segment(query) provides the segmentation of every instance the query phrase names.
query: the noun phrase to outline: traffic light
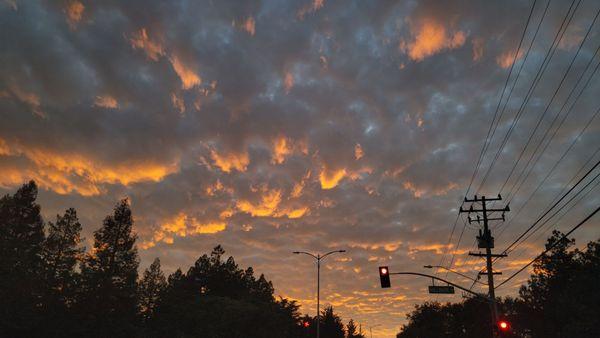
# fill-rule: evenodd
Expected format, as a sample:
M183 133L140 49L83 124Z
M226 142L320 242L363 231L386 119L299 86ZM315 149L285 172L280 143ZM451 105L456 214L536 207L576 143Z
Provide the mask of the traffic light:
M310 322L308 320L304 320L306 321L303 321L302 326L305 328L309 328L310 326Z
M504 320L500 320L498 323L498 327L501 331L506 332L510 330L510 326L509 322Z
M382 288L390 288L391 286L389 271L388 267L386 266L383 266L379 267L379 273L381 285Z

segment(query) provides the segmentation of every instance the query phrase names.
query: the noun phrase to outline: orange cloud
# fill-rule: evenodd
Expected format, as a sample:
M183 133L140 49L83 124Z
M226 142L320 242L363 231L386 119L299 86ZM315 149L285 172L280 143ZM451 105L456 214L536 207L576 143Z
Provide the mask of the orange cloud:
M276 211L281 201L281 190L273 190L271 191L267 191L263 196L262 194L261 200L258 204L254 204L248 201L244 200L238 201L236 205L238 209L251 215L257 217L272 216Z
M483 48L484 44L484 40L480 38L476 38L472 40L472 57L473 61L479 61L483 56L484 50Z
M208 186L205 190L206 194L209 196L214 196L215 194L216 193L224 190L224 186L223 185L219 179L217 179L217 181L212 185Z
M213 234L224 231L228 225L225 222L219 221L200 222L196 217L189 216L182 212L162 223L159 230L155 231L152 240L140 243L141 249L147 249L153 247L159 242L163 242L169 244L173 244L175 236L179 237L183 237L200 234Z
M146 53L147 57L154 61L158 61L160 57L165 55L164 49L160 43L150 40L150 39L145 28L141 28L139 32L133 34L133 36L130 40L131 44L134 49L142 49Z
M11 85L9 89L11 94L4 92L0 96L0 98L5 97L9 97L12 93L12 96L29 107L33 113L42 118L46 118L45 112L41 109L41 105L39 96L31 92L26 91L17 86Z
M219 154L213 149L211 152L211 157L217 167L219 167L223 172L230 173L234 169L240 172L245 172L249 163L249 156L247 152L237 153L233 152L226 154Z
M423 196L425 192L425 190L417 188L413 183L409 181L405 181L403 184L404 189L411 191L413 195L415 198L419 198Z
M177 56L173 55L169 58L173 67L173 68L179 77L182 83L182 89L189 89L195 86L200 85L202 81L200 77L188 66L182 63L180 59Z
M292 73L288 71L288 72L285 73L284 80L284 87L286 94L290 92L290 91L294 85L294 78Z
M355 146L354 151L355 159L358 160L364 156L364 152L360 144L357 143Z
M300 197L305 186L306 182L310 177L311 173L309 170L303 178L302 178L300 182L295 183L291 192L290 197L295 198Z
M454 49L463 45L466 40L466 36L464 32L458 31L451 33L440 23L432 19L426 19L421 21L417 27L411 27L411 32L413 36L413 42L408 42L402 41L400 45L400 50L408 54L411 59L415 61L421 61L427 57L434 55L445 49Z
M309 208L305 206L289 208L290 207L281 207L282 198L282 194L281 190L276 189L272 190L264 190L260 200L257 204L246 200L241 200L236 203L237 209L241 211L249 214L254 217L286 217L290 219L295 219L304 216L309 210Z
M185 113L185 105L183 97L178 95L175 93L171 93L171 101L174 108L182 115Z
M320 173L319 178L321 184L321 188L325 190L335 188L341 180L347 175L346 169L332 170L327 170L324 166Z
M297 14L298 18L301 20L303 19L305 15L312 12L313 13L319 10L320 9L324 6L324 0L313 0L310 4L300 9Z
M112 109L114 109L118 108L118 103L114 97L106 95L108 96L96 96L96 98L94 102L94 106Z
M273 141L272 158L271 162L274 164L280 164L284 162L286 157L287 156L292 153L293 149L290 143L286 137L279 137Z
M162 180L165 176L178 171L178 161L170 164L162 164L149 161L137 161L125 162L112 165L99 162L80 154L74 153L60 153L46 149L26 147L18 145L9 146L6 141L2 141L0 151L3 156L21 156L26 158L35 166L28 168L0 168L2 172L8 175L0 174L0 184L7 186L18 185L29 179L34 179L39 182L40 186L54 191L60 194L68 194L74 192L86 196L97 195L103 192L102 184L120 184L125 186L139 182L150 181L156 182ZM20 171L20 174L15 173L15 170Z
M73 29L75 25L81 21L85 7L84 6L80 1L74 0L70 0L72 1L69 1L65 10L69 24Z
M520 59L523 55L523 51L521 49L519 52L516 59L515 58L515 53L514 49L509 51L505 52L498 56L496 59L497 64L502 68L506 69L510 67L512 65L513 61L514 60L516 61L515 62Z
M248 17L243 23L241 26L242 29L252 36L256 35L255 34L255 21L253 17Z

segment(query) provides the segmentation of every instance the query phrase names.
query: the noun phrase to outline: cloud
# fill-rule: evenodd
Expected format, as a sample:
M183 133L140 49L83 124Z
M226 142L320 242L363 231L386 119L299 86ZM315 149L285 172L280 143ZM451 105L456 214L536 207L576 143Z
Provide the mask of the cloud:
M107 95L103 96L96 96L94 103L95 106L105 108L111 109L115 109L118 108L118 103L117 101L114 97Z
M71 28L73 28L81 21L85 7L80 1L74 0L69 0L65 9L65 10L67 17L67 19Z
M125 186L141 182L158 182L168 175L174 173L178 170L178 161L167 164L149 162L125 162L114 164L103 163L77 153L60 153L52 150L39 147L29 147L18 144L9 145L4 139L1 143L2 155L14 158L24 157L30 162L25 169L12 166L2 167L2 172L6 173L0 182L4 186L16 186L30 179L36 179L43 188L52 190L60 194L78 193L84 196L92 196L101 194L104 190L103 185L108 184L119 184Z
M335 188L344 177L346 177L347 173L346 169L342 168L337 170L329 170L323 167L319 175L320 184L322 189L326 190Z
M466 34L459 30L451 32L441 23L433 19L421 19L417 24L411 25L412 41L408 42L402 40L400 46L400 50L408 55L413 61L421 61L428 57L436 54L446 49L450 50L461 47L466 42Z
M10 95L8 92L0 93L0 99L4 97L9 97L11 96L21 102L28 106L29 109L36 115L41 118L47 118L46 113L41 109L41 105L39 96L32 92L26 91L19 87L14 85L10 85L9 89Z
M240 25L241 29L245 31L252 36L256 35L255 34L255 21L253 17L249 17Z
M202 82L201 78L188 66L182 63L180 59L177 56L173 55L169 59L175 71L179 77L181 81L182 85L182 89L189 89L201 84Z
M146 28L141 28L138 32L134 33L130 39L131 46L135 49L142 49L146 54L148 58L154 61L158 61L160 57L164 56L165 52L162 46L159 42L153 41L149 37Z
M307 14L316 12L324 6L324 0L312 0L311 4L306 5L300 9L297 13L297 17L301 20L305 18L303 17Z
M286 93L289 93L292 88L294 85L294 77L292 73L288 71L288 72L285 73L284 78L284 88Z
M210 155L216 166L220 168L224 172L229 173L235 170L242 172L246 171L247 167L249 163L249 156L247 152L236 153L236 152L223 153L219 153L212 148Z
M505 69L509 68L513 63L513 59L515 62L517 61L523 57L523 50L519 50L519 52L515 60L515 50L511 50L503 53L499 55L496 59L497 64L502 68Z
M364 155L364 152L360 144L358 142L355 146L354 151L354 155L356 160L360 160Z
M253 216L258 217L273 216L276 212L278 207L281 202L281 190L270 190L272 191L267 191L262 195L259 203L252 203L246 200L242 200L238 201L236 205L239 210L247 213Z
M225 231L227 227L227 223L222 221L215 221L201 222L196 218L181 212L173 217L162 222L159 229L155 231L152 240L143 242L139 246L145 250L154 247L157 243L162 242L168 244L173 244L175 237L182 237L206 234L214 234L220 232Z

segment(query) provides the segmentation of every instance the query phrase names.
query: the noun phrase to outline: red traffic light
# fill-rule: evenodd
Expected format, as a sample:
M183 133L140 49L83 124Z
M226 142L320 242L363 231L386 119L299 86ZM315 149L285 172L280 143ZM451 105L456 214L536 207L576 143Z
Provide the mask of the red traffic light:
M304 328L306 328L310 327L310 325L309 321L304 321L302 324Z
M390 276L389 270L387 266L381 266L380 268L379 266L379 271L381 286L383 288L389 288L391 287Z
M510 325L507 321L501 320L498 324L499 329L503 331L508 331L510 329Z

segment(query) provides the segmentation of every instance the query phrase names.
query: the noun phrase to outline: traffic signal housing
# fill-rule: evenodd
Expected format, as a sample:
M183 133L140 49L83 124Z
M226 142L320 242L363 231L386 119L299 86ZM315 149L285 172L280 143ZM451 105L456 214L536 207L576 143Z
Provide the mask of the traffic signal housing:
M379 273L381 285L382 288L390 288L391 286L390 278L390 274L389 270L387 266L380 266L379 269Z

